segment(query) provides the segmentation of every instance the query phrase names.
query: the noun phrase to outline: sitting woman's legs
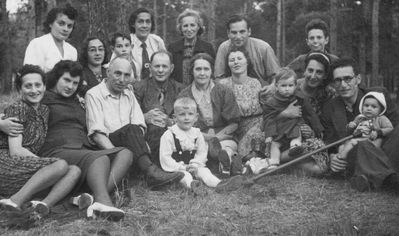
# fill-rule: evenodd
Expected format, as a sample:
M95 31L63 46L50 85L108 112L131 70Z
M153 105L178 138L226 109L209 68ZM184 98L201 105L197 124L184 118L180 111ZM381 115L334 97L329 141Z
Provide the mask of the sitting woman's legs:
M62 160L59 160L49 165L44 167L35 173L18 192L11 196L10 199L19 206L20 206L25 202L29 201L32 197L35 194L53 185L68 172L68 165L66 161Z
M71 165L72 166L68 166L68 170L66 174L62 177L54 184L49 193L42 201L48 205L50 207L51 207L66 196L73 188L76 184L78 182L81 171L77 166Z
M109 193L113 190L126 174L133 162L133 153L127 149L122 150L116 154L115 158L112 160L110 173L107 184L107 189Z
M114 206L109 195L107 187L108 180L110 176L110 161L108 156L101 156L94 161L90 166L87 172L86 180L89 187L92 191L96 202L98 202L110 206Z

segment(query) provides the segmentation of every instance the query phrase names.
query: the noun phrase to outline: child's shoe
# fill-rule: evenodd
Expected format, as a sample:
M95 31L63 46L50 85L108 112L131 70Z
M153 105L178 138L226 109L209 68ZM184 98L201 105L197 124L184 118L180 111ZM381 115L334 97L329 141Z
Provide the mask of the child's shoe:
M222 177L226 177L230 176L230 169L231 165L230 158L228 154L225 150L220 150L218 155L219 165L219 172L221 173Z
M230 176L232 176L239 175L243 173L243 166L241 158L242 157L238 154L234 154L232 157L230 169Z
M100 217L113 221L118 221L125 217L125 212L122 210L115 207L109 206L107 206L98 202L96 202L87 208L87 216L88 218L97 219L95 218Z

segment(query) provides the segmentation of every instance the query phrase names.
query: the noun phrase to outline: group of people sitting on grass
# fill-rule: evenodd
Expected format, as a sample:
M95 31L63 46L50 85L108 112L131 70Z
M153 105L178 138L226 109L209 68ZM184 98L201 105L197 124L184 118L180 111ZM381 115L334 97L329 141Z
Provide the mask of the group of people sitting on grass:
M325 51L328 41L327 23L317 18L306 25L307 42L310 52L296 58L286 67L281 68L272 48L264 41L251 37L251 27L247 18L240 15L232 15L226 24L228 40L222 43L215 54L213 46L199 37L204 31L203 21L198 11L187 9L177 17L177 29L183 37L166 48L162 39L154 33L154 17L146 8L140 8L132 13L128 21L131 34L115 33L110 41L112 54L108 60L106 43L98 37L89 37L84 43L78 60L77 50L66 41L76 25L77 11L69 5L49 11L44 27L47 34L32 40L26 49L24 64L16 76L15 85L22 98L5 109L0 124L0 196L0 207L14 212L29 207L42 216L48 215L53 206L68 196L72 204L87 211L87 218L103 217L117 221L125 216L123 209L115 207L110 194L129 173L140 171L144 176L148 188L155 189L177 181L196 195L207 194L207 187L217 188L229 185L231 176L256 174L274 169L300 156L354 133L354 138L326 151L319 151L294 167L314 176L343 175L350 178L351 186L360 191L375 190L386 188L399 190L398 168L399 163L395 158L399 145L399 111L385 88L364 88L355 61L349 58L340 58Z

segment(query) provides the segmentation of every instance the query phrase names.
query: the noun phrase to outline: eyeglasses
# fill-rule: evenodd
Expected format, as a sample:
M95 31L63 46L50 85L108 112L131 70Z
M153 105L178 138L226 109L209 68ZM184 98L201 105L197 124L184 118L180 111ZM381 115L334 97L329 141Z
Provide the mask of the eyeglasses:
M356 77L354 76L345 76L343 77L338 77L333 79L333 82L335 86L340 86L343 80L346 84L348 84Z

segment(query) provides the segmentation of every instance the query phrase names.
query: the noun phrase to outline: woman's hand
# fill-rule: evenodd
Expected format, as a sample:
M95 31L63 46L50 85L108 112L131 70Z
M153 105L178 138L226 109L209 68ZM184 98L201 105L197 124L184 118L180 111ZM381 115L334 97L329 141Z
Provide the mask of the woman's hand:
M341 172L345 170L348 164L347 160L345 159L340 158L340 155L338 154L330 154L330 169L334 172Z
M7 134L8 135L14 137L19 136L17 135L22 134L24 128L22 124L20 124L18 119L14 117L10 117L6 119L3 120L2 118L4 115L5 114L1 114L0 117L0 130Z
M297 100L294 101L288 105L288 107L280 113L280 116L283 117L290 118L294 118L301 117L302 115L302 107L299 105L295 105L297 102Z

